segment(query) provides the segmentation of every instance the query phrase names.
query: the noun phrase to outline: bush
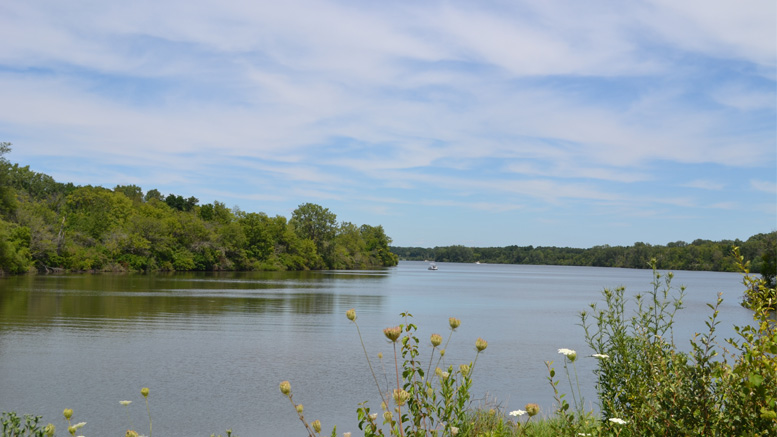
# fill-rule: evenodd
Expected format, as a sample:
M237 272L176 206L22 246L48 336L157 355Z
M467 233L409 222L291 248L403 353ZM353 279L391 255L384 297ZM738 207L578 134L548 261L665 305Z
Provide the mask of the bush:
M605 418L625 418L624 435L768 435L777 429L777 409L774 404L777 393L777 368L775 358L777 351L777 332L766 308L762 306L754 308L754 326L734 326L741 340L726 340L733 350L717 360L719 346L715 339L718 311L722 298L718 297L716 304L708 304L711 310L705 334L697 334L691 341L692 351L688 353L678 351L673 339L672 327L675 314L682 306L683 289L676 290L671 287L671 273L662 279L653 264L653 291L644 296L635 295L635 313L631 316L626 315L624 289L604 290L605 308L601 309L595 304L591 304L591 313L583 312L581 317L587 343L602 358L596 371L600 409ZM737 261L745 276L744 282L748 289L765 287L764 281L750 277L741 257L735 252Z

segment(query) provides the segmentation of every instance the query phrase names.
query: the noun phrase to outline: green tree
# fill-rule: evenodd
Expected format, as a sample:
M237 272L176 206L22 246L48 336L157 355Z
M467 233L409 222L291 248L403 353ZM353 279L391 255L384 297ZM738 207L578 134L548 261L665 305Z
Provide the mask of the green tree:
M335 250L332 268L337 269L358 269L365 268L369 263L369 258L365 256L366 246L359 227L352 223L348 222L343 222L339 226L335 240Z
M164 197L159 190L155 189L151 189L145 194L144 199L146 202L157 201L162 202L164 201Z
M11 185L9 173L10 164L4 155L11 151L11 143L7 142L0 142L0 215L7 215L16 208L16 204L15 193Z
M118 185L114 188L114 192L122 193L128 198L134 202L141 202L143 199L143 193L141 188L135 185Z
M32 264L28 249L30 236L28 227L20 227L0 219L0 274L5 273L22 273L28 270Z
M67 197L66 208L66 215L68 226L72 230L81 232L98 241L107 235L108 230L118 226L122 226L132 211L132 203L127 197L120 193L115 193L107 189L100 187L85 186L77 189Z
M336 215L320 205L310 203L306 203L299 206L292 214L289 224L293 227L294 231L300 238L311 240L314 244L317 251L323 258L327 265L331 265L332 256L334 247L332 244L336 234Z
M366 224L361 226L360 231L362 238L365 243L365 247L372 260L375 260L375 264L386 266L393 266L397 264L398 259L397 255L393 254L390 250L389 246L392 240L386 235L382 226L371 226Z
M248 256L259 261L267 261L275 255L275 248L279 232L275 229L275 225L269 217L263 213L247 213L238 219L238 222L242 228L246 239L245 246ZM282 227L285 228L285 219Z
M214 203L202 205L199 209L199 214L205 221L214 221L223 224L229 223L235 220L235 216L225 204L215 200Z

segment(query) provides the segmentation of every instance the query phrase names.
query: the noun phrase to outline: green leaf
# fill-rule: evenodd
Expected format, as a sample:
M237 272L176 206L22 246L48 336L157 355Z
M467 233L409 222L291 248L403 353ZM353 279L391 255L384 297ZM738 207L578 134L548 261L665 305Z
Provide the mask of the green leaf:
M764 379L762 375L756 374L750 374L748 378L748 379L750 383L751 384L756 387L760 386L762 384Z

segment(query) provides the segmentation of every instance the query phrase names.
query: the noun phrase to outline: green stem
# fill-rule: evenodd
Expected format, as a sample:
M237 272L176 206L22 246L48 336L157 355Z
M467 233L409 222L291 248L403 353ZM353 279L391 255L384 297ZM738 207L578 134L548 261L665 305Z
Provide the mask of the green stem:
M382 401L389 405L388 401L386 400L378 382L377 378L372 366L365 346L363 340L359 327L355 320L353 322L356 327L365 356L366 359L377 388Z
M584 408L584 400L581 393L578 374L576 370L576 366L573 361L573 366L575 374L577 386L578 393L578 397L579 397L581 401L579 402L581 403L579 413L583 414L582 413L582 409ZM577 409L577 404L576 407Z
M437 347L433 346L433 349L430 354L430 360L428 368L426 374L427 379L430 377L428 376L431 369L431 365L434 357L434 352L436 348Z
M476 354L476 357L471 367L468 375L467 375L471 380L471 376L473 373L475 366L476 363L480 353L480 351L479 350Z
M150 409L147 396L145 399L147 408L147 412L149 417L149 437L153 436L152 435L152 421L150 411Z
M397 390L401 389L399 377L398 364L396 345L396 340L393 343L394 350L395 364L396 374ZM397 401L398 425L400 432L400 436L404 437L404 434L401 411L401 407Z
M451 329L449 335L448 340L447 338L444 348L441 350L447 350L448 344L451 338L454 331L455 330ZM443 357L441 354L436 365L438 368Z
M309 437L314 437L315 434L311 427L308 424L304 418L303 414L301 413L297 410L297 406L294 402L290 393L288 396L287 396L298 415L299 418L305 427L309 435Z
M567 375L570 386L570 390L573 397L573 400L575 404L575 409L578 409L578 405L575 394L574 390L569 373L567 363L568 360L565 356L564 361L564 363L565 371Z

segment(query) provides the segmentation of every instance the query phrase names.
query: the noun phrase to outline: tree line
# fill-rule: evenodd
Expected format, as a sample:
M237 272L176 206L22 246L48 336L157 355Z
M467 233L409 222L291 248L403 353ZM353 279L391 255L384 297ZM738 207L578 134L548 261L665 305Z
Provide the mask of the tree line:
M289 218L227 208L221 201L200 206L198 198L172 194L164 195L154 188L146 192L136 185L121 185L111 189L57 182L50 176L10 162L3 156L10 151L10 143L0 143L0 275L40 271L175 271L361 269L397 265L397 256L390 251L391 238L386 235L382 226L358 225L348 222L338 222L335 214L322 206L310 203L301 204Z
M737 240L712 241L698 239L690 243L679 241L661 245L654 245L638 242L631 246L613 246L605 245L588 248L518 246L514 245L503 247L467 247L459 245L429 248L411 247L391 247L391 251L404 260L426 260L442 262L461 262L465 263L478 262L512 264L557 265L635 268L650 268L650 260L655 258L658 269L673 270L693 270L738 272L736 261L731 255L732 249L738 246L745 259L751 260L751 272L763 274L773 284L777 257L777 231L754 235L745 241Z

